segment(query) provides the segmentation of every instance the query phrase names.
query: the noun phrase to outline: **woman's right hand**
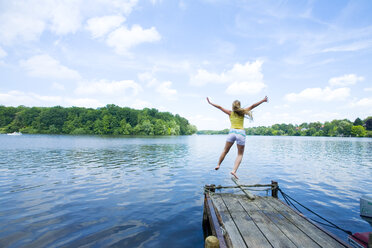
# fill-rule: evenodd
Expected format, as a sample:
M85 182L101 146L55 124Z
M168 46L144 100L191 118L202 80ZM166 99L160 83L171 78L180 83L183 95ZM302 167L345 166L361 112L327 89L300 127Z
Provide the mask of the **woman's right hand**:
M263 100L263 102L268 102L268 97L266 95Z
M211 103L208 97L206 98L208 103L211 104Z

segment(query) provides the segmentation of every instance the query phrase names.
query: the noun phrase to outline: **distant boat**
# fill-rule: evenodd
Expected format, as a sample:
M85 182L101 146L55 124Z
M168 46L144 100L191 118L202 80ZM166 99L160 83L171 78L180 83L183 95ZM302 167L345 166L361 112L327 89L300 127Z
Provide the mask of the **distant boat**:
M7 135L18 136L23 134L20 132L14 132L12 133L7 133Z

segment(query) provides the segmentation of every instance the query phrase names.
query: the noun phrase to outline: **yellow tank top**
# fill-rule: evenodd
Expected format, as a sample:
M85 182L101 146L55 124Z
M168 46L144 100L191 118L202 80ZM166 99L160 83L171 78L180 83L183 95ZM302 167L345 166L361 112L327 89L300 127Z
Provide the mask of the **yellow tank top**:
M244 129L244 116L240 116L233 111L232 111L230 116L231 128L236 129Z

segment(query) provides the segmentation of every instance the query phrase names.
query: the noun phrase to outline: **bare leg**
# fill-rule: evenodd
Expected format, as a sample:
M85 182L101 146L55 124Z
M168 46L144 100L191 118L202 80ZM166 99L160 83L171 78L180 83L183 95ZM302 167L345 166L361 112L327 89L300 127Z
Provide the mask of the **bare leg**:
M221 167L220 166L226 155L229 151L233 144L234 143L227 142L226 143L221 155L220 156L218 164L215 168L215 170L217 170Z
M238 176L236 174L237 170L239 167L242 160L242 159L244 152L244 147L246 146L242 145L244 146L240 145L237 145L238 150L238 154L234 164L234 168L233 169L230 173L236 178L238 179Z

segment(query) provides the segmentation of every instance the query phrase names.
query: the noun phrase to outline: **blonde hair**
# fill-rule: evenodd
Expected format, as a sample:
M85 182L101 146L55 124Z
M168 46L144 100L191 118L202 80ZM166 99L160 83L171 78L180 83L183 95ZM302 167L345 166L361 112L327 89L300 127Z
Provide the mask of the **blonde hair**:
M241 104L239 100L235 100L232 105L232 109L237 115L246 117L251 120L253 120L252 112L247 110L243 108L241 108Z

